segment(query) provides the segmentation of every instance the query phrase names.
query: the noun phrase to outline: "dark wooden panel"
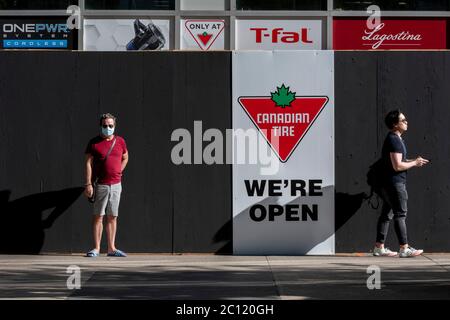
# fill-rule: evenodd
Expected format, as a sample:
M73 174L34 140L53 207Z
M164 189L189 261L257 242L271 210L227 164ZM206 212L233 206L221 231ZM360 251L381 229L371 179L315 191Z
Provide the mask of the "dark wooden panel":
M384 116L389 110L400 108L409 119L409 130L404 136L408 149L409 158L413 158L419 154L432 160L430 166L418 169L414 167L408 174L409 209L407 222L410 242L413 246L421 247L428 251L447 251L450 247L450 240L447 235L450 228L450 203L447 199L449 192L450 148L447 140L450 111L447 105L450 98L448 52L418 52L393 51L389 52L335 52L336 116L336 248L337 252L368 251L373 245L378 214L364 202L360 193L369 191L365 181L368 166L380 155L381 147L387 131L383 122ZM392 227L387 241L390 246L396 248L398 244Z

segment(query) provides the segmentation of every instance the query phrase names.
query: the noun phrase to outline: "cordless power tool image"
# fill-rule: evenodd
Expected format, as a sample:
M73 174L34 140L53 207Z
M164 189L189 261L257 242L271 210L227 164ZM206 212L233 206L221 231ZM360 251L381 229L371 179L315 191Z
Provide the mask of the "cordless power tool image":
M160 50L165 46L166 40L163 34L158 26L151 22L147 26L138 19L134 20L134 26L135 36L126 46L127 50Z

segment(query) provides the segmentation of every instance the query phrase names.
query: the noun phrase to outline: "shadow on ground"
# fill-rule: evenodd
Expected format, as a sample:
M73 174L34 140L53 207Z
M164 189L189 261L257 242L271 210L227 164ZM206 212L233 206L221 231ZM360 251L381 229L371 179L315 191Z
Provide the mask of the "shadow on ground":
M298 299L450 299L450 271L422 259L423 266L411 266L407 268L403 265L399 265L393 260L389 260L389 264L381 268L381 290L371 290L367 289L367 266L342 262L311 266L253 265L246 266L238 263L229 263L225 265L190 265L122 267L113 265L111 260L111 267L101 267L93 265L81 267L82 281L80 290L68 290L66 286L67 276L65 268L35 267L30 270L21 270L13 269L0 271L0 298L37 298L102 299L146 299L165 300L180 299L184 300L235 299L268 299L272 300L281 298Z

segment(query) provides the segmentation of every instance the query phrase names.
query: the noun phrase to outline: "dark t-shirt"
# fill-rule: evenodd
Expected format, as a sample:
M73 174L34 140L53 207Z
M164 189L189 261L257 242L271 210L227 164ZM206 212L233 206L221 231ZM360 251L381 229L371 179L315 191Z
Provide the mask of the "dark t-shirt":
M88 145L85 152L93 155L93 171L92 178L99 177L98 183L111 185L116 184L121 182L122 173L121 169L122 155L127 153L127 147L125 141L122 137L116 136L109 141L99 136L97 136L89 141ZM115 145L107 159L104 162L105 157L109 150L113 142L115 137L117 140Z
M398 172L393 169L392 163L390 157L390 152L397 153L402 153L402 161L406 161L406 157L407 151L406 146L402 138L395 133L389 132L385 139L382 149L382 157L385 169L385 181L387 184L406 183L407 170Z

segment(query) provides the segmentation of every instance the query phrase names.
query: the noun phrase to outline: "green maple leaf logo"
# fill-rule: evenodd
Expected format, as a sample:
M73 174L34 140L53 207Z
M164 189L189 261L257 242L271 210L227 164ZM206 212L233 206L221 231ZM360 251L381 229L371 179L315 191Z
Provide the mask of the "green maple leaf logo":
M283 83L281 87L277 87L277 91L275 92L271 92L271 100L275 102L276 106L280 106L280 107L284 108L287 106L291 106L291 104L295 99L295 93L297 92L290 92L289 87L285 87Z

